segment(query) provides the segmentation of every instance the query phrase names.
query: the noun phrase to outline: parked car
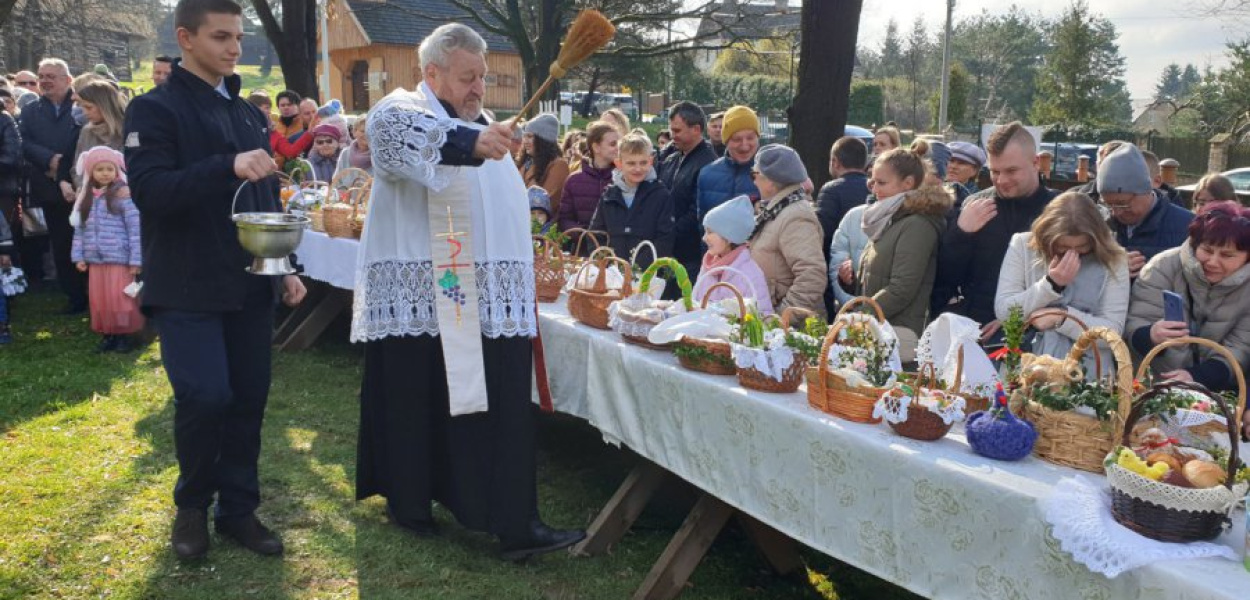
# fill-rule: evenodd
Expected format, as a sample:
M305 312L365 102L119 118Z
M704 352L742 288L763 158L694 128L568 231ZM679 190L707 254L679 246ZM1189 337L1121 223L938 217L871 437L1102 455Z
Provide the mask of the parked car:
M1243 167L1222 172L1221 174L1229 179L1233 186L1237 196L1243 205L1250 206L1250 167ZM1181 194L1188 204L1192 205L1192 196L1196 187L1196 182L1192 184L1180 186L1176 188Z
M1089 159L1089 178L1094 178L1096 171L1096 158L1098 146L1093 144L1071 143L1048 142L1041 145L1039 151L1050 151L1053 157L1051 172L1047 175L1049 179L1060 181L1076 181L1080 155L1086 155Z
M873 144L874 134L869 130L862 127L847 124L844 128L844 136L851 136L859 139L867 145L869 156L873 155Z
M596 99L592 110L595 115L601 114L606 111L613 108L619 109L632 119L637 118L637 107L633 97L627 94L604 94Z

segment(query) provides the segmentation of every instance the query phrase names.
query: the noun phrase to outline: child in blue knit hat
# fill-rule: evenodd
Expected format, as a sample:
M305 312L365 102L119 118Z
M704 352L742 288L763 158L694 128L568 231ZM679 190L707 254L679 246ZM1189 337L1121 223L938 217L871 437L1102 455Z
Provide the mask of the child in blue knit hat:
M708 211L703 220L705 234L703 238L707 248L693 293L696 302L701 301L711 287L720 281L732 284L747 299L753 298L761 314L772 314L774 310L763 271L753 259L746 244L755 226L754 210L749 197L742 195L731 199ZM732 292L724 288L718 288L711 293L710 301L714 302L733 297ZM727 267L723 269L712 270L718 267Z
M554 223L551 219L551 202L550 197L546 190L540 186L535 185L529 187L527 191L531 214L531 220L534 225L533 229L535 234L540 235L545 235L552 227Z

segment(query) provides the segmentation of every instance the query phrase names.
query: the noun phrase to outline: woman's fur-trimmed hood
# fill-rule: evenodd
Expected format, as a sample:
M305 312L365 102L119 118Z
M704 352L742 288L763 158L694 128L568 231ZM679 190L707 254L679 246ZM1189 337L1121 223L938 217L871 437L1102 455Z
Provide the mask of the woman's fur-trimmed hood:
M945 216L954 204L954 199L950 192L943 186L924 185L916 189L908 192L898 213Z

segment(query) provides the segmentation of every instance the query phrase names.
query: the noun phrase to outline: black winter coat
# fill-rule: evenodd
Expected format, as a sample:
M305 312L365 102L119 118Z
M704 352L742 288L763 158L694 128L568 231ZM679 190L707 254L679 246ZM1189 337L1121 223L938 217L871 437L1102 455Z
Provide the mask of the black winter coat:
M869 193L867 175L861 172L850 172L839 178L826 183L821 188L817 197L817 215L823 230L823 238L822 251L827 263L829 259L830 247L833 236L846 214L852 208L865 204Z
M679 151L672 151L663 155L664 159L657 170L659 179L668 190L672 203L672 212L674 220L674 235L673 256L680 262L687 266L701 264L702 254L700 227L697 206L697 182L699 173L703 167L717 160L711 145L707 140L703 140L687 154L683 154Z
M591 222L591 230L607 231L610 237L610 245L617 256L628 259L634 248L646 239L653 243L659 256L672 256L674 240L674 218L669 192L657 181L644 181L639 187L631 207L626 208L621 188L614 184L606 189ZM653 261L649 251L639 252L639 267L646 268Z
M960 229L957 224L959 209L952 211L939 251L937 278L932 298L931 313L934 317L941 312L948 312L947 301L956 293L962 293L963 302L953 310L984 325L995 320L994 305L1001 267L1011 238L1014 234L1030 230L1033 222L1058 192L1039 185L1036 191L1027 198L1005 199L997 197L995 188L989 188L969 197L968 202L975 198L992 197L997 207L997 216L976 233L969 234Z
M230 98L220 95L214 87L176 63L166 84L134 99L127 108L125 124L125 155L131 192L140 213L145 284L142 298L144 309L163 308L200 312L222 312L242 309L247 293L256 286L258 276L244 272L253 259L240 245L232 217L232 200L243 181L234 174L235 155L258 148L270 153L268 116L239 96L241 79L236 75L224 79ZM282 210L275 179L247 184L239 195L237 212Z
M27 162L31 196L29 206L44 206L47 202L64 201L57 182L70 180L75 152L81 128L76 122L73 115L74 98L72 92L67 94L58 110L47 97L42 97L22 111L19 126L23 155ZM55 179L49 179L46 173L55 154L62 154Z
M21 138L18 125L14 118L6 112L0 110L0 198L14 198L18 196L20 189L19 182L21 175L20 171L23 160Z

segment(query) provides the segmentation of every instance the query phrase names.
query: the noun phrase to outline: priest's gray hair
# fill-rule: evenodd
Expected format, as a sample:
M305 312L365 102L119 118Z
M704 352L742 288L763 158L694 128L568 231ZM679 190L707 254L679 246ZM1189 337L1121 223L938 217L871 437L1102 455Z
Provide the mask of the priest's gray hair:
M485 56L487 49L487 45L484 39L478 33L468 26L457 23L448 23L437 28L421 42L417 50L421 71L425 70L430 63L444 68L448 66L448 59L451 53L458 49Z

